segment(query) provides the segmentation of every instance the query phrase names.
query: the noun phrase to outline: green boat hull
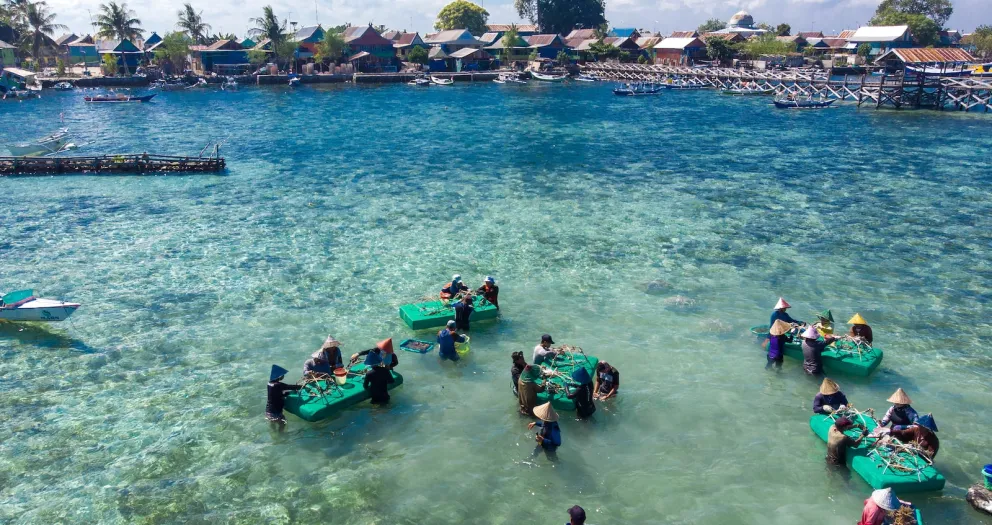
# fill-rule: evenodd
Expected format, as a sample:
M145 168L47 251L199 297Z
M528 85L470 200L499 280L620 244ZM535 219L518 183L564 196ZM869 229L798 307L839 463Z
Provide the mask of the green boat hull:
M399 309L400 318L412 329L419 330L437 327L444 327L449 320L454 320L455 314L453 307L454 301L447 305L440 300L402 305ZM497 308L487 301L478 301L470 318L471 322L495 319L499 312Z
M884 354L881 349L874 348L869 352L859 355L843 351L830 344L821 355L825 373L833 375L838 374L866 377L872 374L882 361ZM785 343L785 356L802 361L803 357L801 343ZM756 326L751 328L751 332L763 340L767 340L767 326Z
M550 366L546 362L544 367L549 367L569 377L579 367L585 368L591 377L595 377L595 370L599 360L595 357L582 354L574 354L575 362L567 356L557 356ZM556 410L565 411L575 411L575 404L572 399L568 399L565 386L566 382L563 378L551 377L546 380L559 386L554 393L542 392L537 395L538 404L543 404L549 401Z
M348 408L370 399L370 393L363 388L364 376L360 375L349 375L346 384L327 390L327 383L323 381L318 382L321 388L325 390L323 396L310 388L290 393L285 400L285 411L290 413L306 421L313 422L321 421L335 416ZM393 371L394 383L388 385L389 391L403 384L403 376ZM352 366L351 371L357 372L367 368L362 364Z
M945 477L931 464L918 473L897 471L887 467L884 461L875 454L870 454L870 438L862 441L857 447L847 447L847 466L862 477L873 489L892 488L899 494L942 490L946 482ZM829 429L834 423L833 418L815 413L810 419L810 427L819 438L826 443ZM874 420L867 418L856 422L866 427L870 433L877 425ZM852 429L845 433L854 438L861 434L859 429Z

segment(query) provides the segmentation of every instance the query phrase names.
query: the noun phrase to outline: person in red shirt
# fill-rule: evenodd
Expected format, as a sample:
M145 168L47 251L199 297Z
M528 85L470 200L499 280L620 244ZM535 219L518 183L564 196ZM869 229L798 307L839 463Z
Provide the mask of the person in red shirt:
M899 500L891 488L887 488L877 490L872 493L871 497L865 500L865 504L861 518L857 525L883 525L889 512L893 512L897 510L902 506L911 506L911 503Z

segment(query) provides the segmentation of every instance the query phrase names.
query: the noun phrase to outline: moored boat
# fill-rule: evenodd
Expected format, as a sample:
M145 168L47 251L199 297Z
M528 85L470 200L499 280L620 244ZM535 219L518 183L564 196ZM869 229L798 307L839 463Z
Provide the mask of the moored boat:
M344 384L339 384L332 378L321 380L307 381L299 391L290 392L285 399L285 410L306 421L315 422L331 418L348 408L370 399L371 395L369 391L364 388L364 376L368 368L366 364L356 364L349 369ZM395 382L388 384L387 389L391 390L403 384L403 376L395 371L390 371Z
M598 80L597 78L589 75L584 74L580 74L573 78L573 80L581 82L597 82Z
M622 84L617 88L613 89L613 93L618 96L635 96L656 95L660 95L665 88L663 86L654 84Z
M232 77L227 77L221 85L221 90L226 91L237 91L239 86L237 81Z
M563 82L567 77L567 75L558 75L546 74L530 70L529 75L536 80L547 82Z
M840 340L831 344L823 352L821 357L825 372L833 374L840 374L867 377L880 365L884 355L881 349L847 340ZM801 342L787 342L784 346L784 353L788 357L802 361L803 357ZM767 344L768 327L764 325L751 327L751 332L756 335L763 344Z
M59 82L52 87L56 90L65 91L72 90L76 87L72 83L67 81Z
M781 109L821 109L829 107L836 99L818 100L811 100L813 99L800 100L776 99L774 102L775 107Z
M732 95L748 96L769 95L774 94L774 88L743 87L741 88L730 88L722 90L723 94Z
M699 90L704 89L710 87L706 85L688 82L675 82L673 83L664 84L664 87L669 90Z
M454 84L454 80L450 78L442 78L431 75L430 78L431 83L437 85L445 86L449 86Z
M0 300L0 320L15 321L28 321L55 322L65 320L75 312L81 305L77 303L71 303L57 300L38 298L34 296L33 290L21 290L6 294Z
M892 488L899 494L914 492L937 491L944 489L946 481L944 477L932 464L932 460L908 451L890 437L883 439L877 435L870 435L879 426L871 413L847 410L830 415L814 414L810 417L809 424L814 433L823 441L827 441L829 429L833 426L837 417L845 416L854 423L868 430L869 436L856 446L847 448L846 461L848 467L864 479L873 489ZM852 427L844 433L855 439L860 436L861 428Z
M57 153L65 149L71 139L70 135L67 128L63 128L47 136L28 143L24 143L8 145L8 148L12 156L42 156Z
M157 95L153 94L141 96L134 96L122 94L112 94L108 95L84 96L84 102L101 103L112 103L135 102L139 102L141 103L148 102Z
M431 84L431 79L424 75L420 75L408 82L407 83L408 85L422 87L429 87Z
M411 329L418 330L445 326L448 320L454 320L455 314L453 306L455 301L445 301L438 300L401 305L399 309L399 316ZM495 306L481 297L477 297L474 306L474 310L470 318L472 322L497 318L499 311Z
M292 88L295 88L300 86L301 85L301 81L299 77L293 76L288 79L288 86Z
M164 91L179 91L184 90L188 87L183 81L169 81L162 79L152 82L149 89Z

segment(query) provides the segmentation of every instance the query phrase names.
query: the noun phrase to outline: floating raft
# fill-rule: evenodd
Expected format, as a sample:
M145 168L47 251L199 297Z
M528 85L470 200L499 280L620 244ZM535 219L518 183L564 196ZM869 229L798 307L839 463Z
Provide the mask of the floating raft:
M943 489L946 481L944 477L934 466L927 464L921 458L903 459L912 463L911 467L920 468L918 472L895 470L889 467L877 451L873 451L875 439L868 437L855 447L848 447L846 463L850 469L857 473L875 490L891 487L899 494L914 492L939 491ZM826 443L829 429L834 423L834 417L815 413L810 419L810 428ZM877 424L874 419L860 416L854 422L863 426L870 432L876 428ZM852 428L844 433L856 439L860 434L860 429Z
M866 377L870 375L881 363L883 356L882 350L873 348L860 352L848 347L844 342L830 344L822 353L822 360L825 371L832 374L842 374ZM784 352L786 356L802 361L803 357L801 343L791 342L785 344ZM768 328L764 325L751 327L751 332L757 336L760 341L767 341L768 333Z
M223 172L226 168L225 158L219 157L193 157L133 154L90 156L33 157L0 157L0 176L87 173L99 174L106 173L140 174L190 173L197 172Z
M545 383L551 383L555 385L550 393L548 388L537 394L538 405L550 402L556 410L575 411L575 404L572 399L568 399L566 386L573 385L572 381L559 377L545 378ZM556 356L551 364L545 363L541 366L552 369L570 378L572 373L579 367L585 368L591 377L595 377L595 370L598 363L598 358L579 353L573 353L574 361L568 354Z
M444 327L449 320L454 320L455 314L453 307L454 301L447 303L438 300L426 302L401 305L399 309L400 318L412 329L417 330L439 327ZM491 302L480 299L474 304L474 311L470 318L472 322L497 318L498 310Z
M350 368L350 373L346 383L340 386L336 385L330 386L324 381L316 382L324 392L323 396L314 387L308 386L298 391L289 393L285 399L285 410L306 421L315 422L330 418L350 407L370 399L371 395L363 386L364 377L361 373L367 368L365 364L359 364ZM389 391L403 384L403 376L393 371L394 383L388 385Z

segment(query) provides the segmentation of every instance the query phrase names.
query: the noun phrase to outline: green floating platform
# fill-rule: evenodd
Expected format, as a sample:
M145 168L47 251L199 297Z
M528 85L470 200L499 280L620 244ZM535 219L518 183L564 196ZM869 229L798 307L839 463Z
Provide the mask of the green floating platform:
M437 327L444 327L449 320L454 320L455 314L453 307L454 302L446 304L440 300L402 305L399 309L400 318L412 329L419 330ZM497 317L499 310L486 300L478 300L474 306L474 311L470 318L471 322L493 319Z
M873 439L868 437L857 446L848 448L846 461L849 468L860 475L873 489L893 488L897 494L933 491L939 491L943 489L946 481L942 474L932 465L928 465L917 473L893 470L877 454L872 452ZM815 413L810 419L810 428L826 443L829 429L834 423L834 419L830 416ZM865 427L871 432L878 424L872 419L863 417L854 422ZM844 433L856 439L860 434L860 429L850 429ZM923 459L914 458L910 460L923 466Z
M349 375L346 384L328 389L325 381L318 382L321 388L326 390L323 396L311 387L290 393L285 400L285 410L306 421L315 422L330 418L350 407L370 399L370 393L363 388L364 375ZM388 389L392 390L403 383L403 376L393 371L394 383L388 385ZM358 364L351 368L351 372L360 372L367 367L363 364Z
M545 363L541 366L553 369L569 377L579 367L585 368L591 377L595 377L595 370L599 360L595 357L578 354L574 354L574 361L567 355L558 355L551 364ZM563 378L557 377L545 378L546 382L554 383L559 387L554 394L550 394L546 391L538 393L537 398L539 405L550 401L556 410L567 411L575 411L575 404L572 399L568 399L565 386L567 382Z
M875 348L861 354L838 348L835 343L827 347L822 354L822 360L825 372L829 374L840 374L867 377L879 366L883 358L882 350ZM801 343L785 343L785 356L802 361L803 357ZM751 327L751 332L760 339L768 339L768 327L762 326Z

